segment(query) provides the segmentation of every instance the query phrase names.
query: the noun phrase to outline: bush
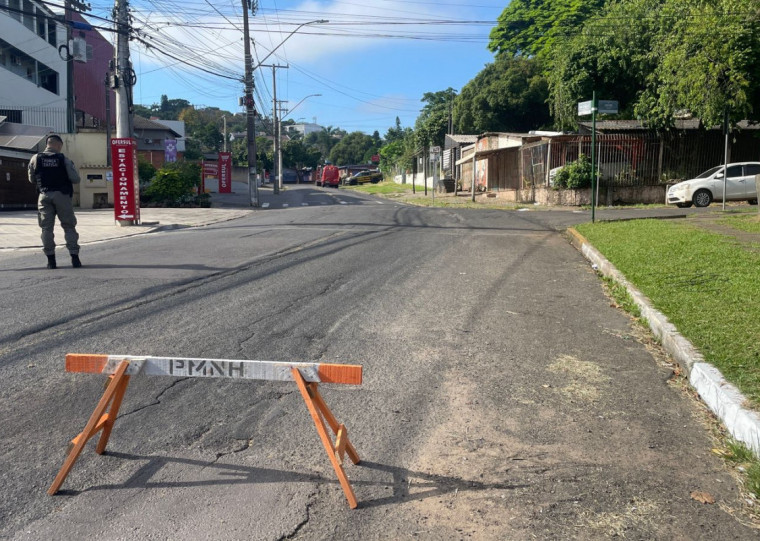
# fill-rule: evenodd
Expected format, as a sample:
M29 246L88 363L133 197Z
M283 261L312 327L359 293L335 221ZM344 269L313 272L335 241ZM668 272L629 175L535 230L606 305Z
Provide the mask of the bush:
M556 189L564 188L575 189L587 188L591 186L591 181L592 177L591 170L591 160L586 156L581 154L578 160L562 168L556 175L554 185Z
M199 166L185 162L176 162L165 165L157 171L149 186L145 189L143 195L145 200L151 201L167 205L177 205L187 201L188 197L192 198L194 188L199 184L200 172Z
M139 160L138 163L138 175L140 183L146 183L150 182L153 178L157 170L151 163L145 161Z

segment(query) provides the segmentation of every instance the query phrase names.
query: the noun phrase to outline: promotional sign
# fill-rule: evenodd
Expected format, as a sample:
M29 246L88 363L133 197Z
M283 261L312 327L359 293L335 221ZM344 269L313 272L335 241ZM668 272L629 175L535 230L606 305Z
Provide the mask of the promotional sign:
M165 163L172 163L177 161L177 143L176 139L167 139L164 141L165 147Z
M202 175L207 178L217 178L218 172L218 165L214 162L202 162Z
M218 193L231 193L231 172L232 168L231 157L231 152L219 152L218 157Z
M137 158L137 144L135 140L130 138L112 138L111 143L113 178L114 184L114 209L115 219L121 221L132 221L139 222L140 218L138 173Z

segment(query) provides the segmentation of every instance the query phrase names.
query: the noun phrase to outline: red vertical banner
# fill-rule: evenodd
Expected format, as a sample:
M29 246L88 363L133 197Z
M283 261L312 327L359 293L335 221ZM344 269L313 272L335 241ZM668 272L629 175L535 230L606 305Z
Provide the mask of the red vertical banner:
M139 194L139 186L136 141L130 138L111 138L112 165L114 188L114 215L116 220L123 221L134 221L139 223L140 217Z
M231 193L231 152L219 152L218 159L218 193Z

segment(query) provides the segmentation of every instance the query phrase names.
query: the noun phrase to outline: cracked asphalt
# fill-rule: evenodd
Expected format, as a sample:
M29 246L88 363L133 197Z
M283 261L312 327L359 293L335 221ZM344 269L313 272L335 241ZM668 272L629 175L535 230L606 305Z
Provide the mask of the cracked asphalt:
M670 366L625 315L610 305L595 274L550 221L578 219L567 214L411 207L354 193L300 186L284 192L290 207L256 212L245 218L201 228L168 231L88 246L82 252L84 269L43 270L39 253L0 253L0 377L3 383L0 405L0 538L7 539L500 539L757 539L739 485L715 454L707 415L674 378ZM358 363L364 366L363 386L321 386L322 393L362 458L360 465L345 464L360 506L350 511L294 383L133 377L105 455L97 456L90 442L56 497L45 493L62 463L69 440L81 430L103 390L103 376L64 373L63 359L69 352L244 359ZM690 496L695 490L712 494L715 505L700 504Z

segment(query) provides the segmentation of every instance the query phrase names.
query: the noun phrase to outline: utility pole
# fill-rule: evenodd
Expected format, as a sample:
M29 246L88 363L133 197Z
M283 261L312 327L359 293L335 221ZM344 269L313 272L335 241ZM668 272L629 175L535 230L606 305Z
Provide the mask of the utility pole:
M282 108L282 104L287 102L282 100L276 100L279 107L279 112L277 124L278 136L278 145L276 157L278 170L280 177L279 182L281 188L282 186L284 174L283 176L282 144L282 121L283 113L287 111Z
M249 30L248 9L250 8L254 15L257 8L257 0L242 0L244 31L245 95L244 99L246 108L247 128L248 168L248 178L250 205L253 207L259 207L259 194L257 178L257 153L255 135L255 112L253 94L254 86L253 77L252 58L250 48L250 37Z
M228 139L227 134L227 130L226 115L222 115L223 123L223 152L227 152Z
M67 60L67 71L66 75L67 79L67 112L66 116L67 124L67 133L75 133L74 108L73 64L74 58L68 48L72 46L72 27L70 23L71 19L71 4L70 0L65 0L64 5L64 18L66 22L66 26Z
M278 116L278 103L276 91L276 69L281 68L288 69L290 65L281 65L275 64L269 65L259 64L260 67L270 67L272 70L273 103L272 110L273 134L274 138L274 158L273 162L274 168L274 177L273 192L275 195L279 194L282 179L281 164L278 160L280 149L280 130Z
M107 164L110 168L112 164L112 158L110 150L110 143L112 134L111 117L111 109L110 98L111 88L108 74L106 74L105 81L105 92L106 134L106 152Z
M133 82L133 78L129 55L129 25L128 4L127 0L115 0L116 22L117 32L115 78L116 108L116 138L131 138L133 132L130 112L129 89Z

